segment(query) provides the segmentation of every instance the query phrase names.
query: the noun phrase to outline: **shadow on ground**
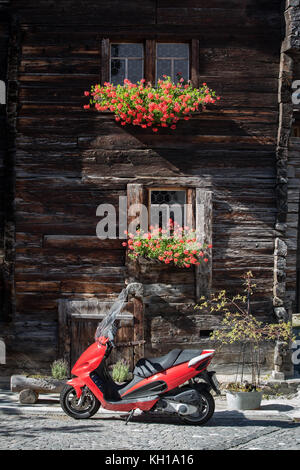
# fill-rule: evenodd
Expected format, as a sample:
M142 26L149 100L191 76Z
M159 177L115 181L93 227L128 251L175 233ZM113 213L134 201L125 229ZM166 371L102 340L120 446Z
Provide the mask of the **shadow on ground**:
M265 410L274 410L284 412L290 411L294 410L294 407L289 405L277 404L270 404L268 405L262 405L260 408L260 410L264 411Z
M194 427L200 428L203 427L243 427L256 426L286 428L300 426L300 423L291 422L290 418L273 418L268 417L264 419L263 417L246 417L244 414L237 411L227 411L217 411L210 420L205 425L201 426L195 424ZM193 427L193 424L190 425L181 421L179 418L168 416L159 415L154 413L146 413L132 418L129 424L140 423L150 423L165 424L177 426L186 426ZM126 421L126 416L118 416L110 417L112 416L101 417L98 415L92 419L109 421L117 419L122 421Z

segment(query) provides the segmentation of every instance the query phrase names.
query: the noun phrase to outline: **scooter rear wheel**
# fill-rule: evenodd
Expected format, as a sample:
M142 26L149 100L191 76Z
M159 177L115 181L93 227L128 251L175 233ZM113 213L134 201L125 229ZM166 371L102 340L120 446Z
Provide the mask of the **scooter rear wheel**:
M83 400L78 399L75 389L69 385L65 385L60 395L60 403L62 408L66 414L75 419L87 419L91 417L99 410L100 404L99 400L95 396L90 390L86 390L84 396Z
M202 425L206 423L212 416L214 412L215 408L215 404L213 396L207 391L203 390L197 392L201 397L201 403L199 403L199 407L198 412L191 415L186 415L180 417L183 422L187 424L194 425Z

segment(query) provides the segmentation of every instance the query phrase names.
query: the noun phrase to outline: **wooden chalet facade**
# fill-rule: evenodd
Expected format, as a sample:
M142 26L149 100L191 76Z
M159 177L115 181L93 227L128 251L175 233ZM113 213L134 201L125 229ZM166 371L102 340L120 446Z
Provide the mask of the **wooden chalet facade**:
M298 39L300 10L299 1L259 0L187 0L183 2L176 0L112 0L106 1L82 0L0 0L0 77L7 85L7 105L0 105L0 135L1 195L0 220L1 285L0 334L7 346L7 365L0 367L1 376L28 370L48 371L51 361L63 356L73 362L109 304L130 278L142 284L142 291L128 302L128 315L120 334L120 342L136 341L137 347L128 346L126 354L161 355L176 347L197 349L209 345L209 334L220 322L220 317L195 311L194 305L204 288L241 291L241 275L250 269L258 285L252 311L266 321L289 316L299 308L299 280L297 274L300 140L292 135L293 120L297 119L297 107L291 103L292 81L300 78L300 67L297 63L300 44ZM157 44L187 44L189 75L195 86L205 82L221 96L221 100L189 121L181 121L175 131L161 130L155 135L151 130L121 127L110 113L84 111L84 91L94 84L110 80L111 44L143 44L143 69L146 80L155 80ZM198 275L195 271L143 264L133 268L128 262L122 240L100 240L96 237L97 207L104 202L118 206L119 196L127 196L129 202L148 202L150 190L175 191L182 188L193 207L191 223L202 223L205 237L214 244L210 274ZM214 362L221 373L231 372L239 350L232 348ZM274 350L265 348L265 370L274 370ZM284 362L277 370L290 368Z

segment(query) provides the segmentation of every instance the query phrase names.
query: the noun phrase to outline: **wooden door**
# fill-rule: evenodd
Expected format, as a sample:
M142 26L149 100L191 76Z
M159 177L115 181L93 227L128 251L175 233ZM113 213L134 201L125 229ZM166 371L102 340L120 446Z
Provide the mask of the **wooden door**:
M59 301L59 357L64 359L69 363L70 371L77 360L86 348L94 342L94 338L97 326L108 312L113 302L102 302L97 299L83 301L71 301L63 300ZM135 353L136 346L134 342L135 337L133 308L134 308L133 302L127 302L117 318L119 322L119 329L115 341L116 348L112 352L108 360L108 364L114 364L120 359L125 359L131 371L134 367Z
M94 337L96 329L101 318L97 318L91 319L86 316L79 316L75 317L70 317L70 329L71 341L70 362L72 367L86 348L94 342ZM121 359L125 360L131 370L132 370L134 361L134 346L132 343L134 339L133 319L119 319L120 328L115 339L115 347L113 350L107 361L108 364L114 364Z

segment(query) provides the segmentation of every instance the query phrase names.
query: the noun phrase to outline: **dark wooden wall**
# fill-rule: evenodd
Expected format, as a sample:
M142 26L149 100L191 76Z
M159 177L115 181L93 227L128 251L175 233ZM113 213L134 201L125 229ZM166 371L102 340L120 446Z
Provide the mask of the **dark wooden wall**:
M299 210L300 196L299 187L300 165L300 141L299 134L297 137L292 134L288 142L288 152L287 167L288 173L287 202L288 206L287 217L287 229L284 240L287 246L286 267L286 298L289 307L292 312L298 312L300 299L300 284L299 280L300 255L299 222ZM300 80L300 59L299 50L292 57L292 82ZM300 104L293 104L293 125L298 127L300 122Z
M276 204L274 188L275 176L275 152L278 123L278 82L282 19L279 0L210 0L168 1L164 0L124 1L117 0L101 1L42 0L38 2L20 0L12 2L12 13L21 31L19 46L20 50L16 155L16 192L15 196L16 248L15 268L16 310L14 322L19 339L18 348L32 365L46 366L56 355L57 300L64 298L84 299L89 297L110 298L120 292L125 276L125 252L119 241L100 242L95 236L97 206L104 202L117 204L119 195L125 195L128 182L139 182L149 186L176 185L207 188L213 191L213 288L241 289L240 275L251 268L257 281L256 314L271 318ZM83 91L99 80L101 68L100 41L102 37L146 39L150 38L182 40L199 39L200 84L203 80L223 98L215 107L187 122L181 122L174 133L160 131L156 136L150 131L118 127L111 115L83 111ZM164 351L175 345L195 347L208 342L200 337L200 329L211 329L219 321L215 318L197 316L188 305L193 301L194 287L190 274L162 269L156 274L144 272L148 350Z
M288 228L286 242L288 247L287 266L287 286L286 284L287 293L286 294L292 305L293 309L292 311L295 312L299 301L296 297L297 292L299 296L299 284L297 287L297 269L299 272L299 200L300 196L299 187L300 165L300 138L290 138L288 171L289 173L288 196L288 211L287 220Z
M5 163L7 156L6 122L6 105L0 103L0 321L4 318L3 311L2 312L4 301L4 277L3 273L4 253L4 231L5 209L5 168ZM0 0L0 81L1 81L6 83L7 77L7 57L8 51L9 29L8 0Z

